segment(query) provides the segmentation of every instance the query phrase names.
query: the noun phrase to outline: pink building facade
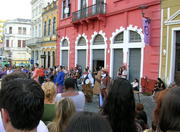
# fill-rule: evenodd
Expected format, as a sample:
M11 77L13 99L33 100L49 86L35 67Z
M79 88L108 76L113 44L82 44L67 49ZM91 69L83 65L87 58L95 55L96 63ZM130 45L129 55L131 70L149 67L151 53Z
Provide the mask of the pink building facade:
M128 73L128 77L131 81L135 78L141 79L139 78L146 76L151 79L154 79L158 77L159 66L160 44L160 0L59 0L58 23L57 34L58 32L57 51L57 65L64 65L68 67L68 68L75 67L77 63L83 67L89 66L92 72L100 67L105 67L109 72L111 77L115 77L118 70L120 66L125 65L127 66ZM143 18L147 18L150 19L150 33L148 30L148 34L150 35L148 43L145 43L144 38L146 37L144 32Z

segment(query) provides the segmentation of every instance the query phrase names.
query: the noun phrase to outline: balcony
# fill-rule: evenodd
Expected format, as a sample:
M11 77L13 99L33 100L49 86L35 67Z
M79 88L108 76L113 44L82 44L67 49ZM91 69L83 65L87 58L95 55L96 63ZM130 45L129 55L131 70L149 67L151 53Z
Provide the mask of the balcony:
M106 4L104 3L101 3L97 4L90 6L86 8L80 9L82 10L77 11L72 14L72 21L74 24L82 20L86 19L89 20L87 19L91 20L90 19L98 18L98 16L103 15L101 16L105 16L106 12Z
M41 44L42 40L41 38L31 38L33 39L26 40L26 46L30 47L35 46L39 44Z

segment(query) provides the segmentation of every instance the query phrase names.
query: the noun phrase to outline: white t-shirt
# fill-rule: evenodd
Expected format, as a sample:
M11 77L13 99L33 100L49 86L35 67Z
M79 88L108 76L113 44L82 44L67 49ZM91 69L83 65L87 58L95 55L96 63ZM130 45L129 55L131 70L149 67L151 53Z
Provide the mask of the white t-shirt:
M85 101L85 97L83 92L80 91L78 92L79 94L75 96L69 96L69 98L73 101L76 108L76 111L80 112L78 111L84 111ZM56 95L55 102L58 102L63 98L61 93L59 93Z
M48 129L46 125L40 120L40 121L37 128L37 132L48 132ZM1 116L1 113L0 115L0 132L6 132L4 128Z
M122 78L126 79L127 77L127 71L125 70L123 70L121 77Z

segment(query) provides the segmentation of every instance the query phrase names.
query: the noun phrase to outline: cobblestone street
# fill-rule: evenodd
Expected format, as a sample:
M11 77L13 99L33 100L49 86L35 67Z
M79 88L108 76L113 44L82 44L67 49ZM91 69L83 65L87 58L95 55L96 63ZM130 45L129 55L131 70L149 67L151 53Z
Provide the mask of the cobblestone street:
M144 105L145 111L147 114L148 118L148 122L149 126L151 125L152 115L153 110L155 106L155 104L153 100L152 96L145 96L141 94L140 95L140 103L143 103ZM85 108L86 111L94 112L98 112L99 110L98 97L99 96L95 95L94 94L93 103L86 103ZM139 95L135 94L136 103L137 103L139 102L138 97L138 96Z

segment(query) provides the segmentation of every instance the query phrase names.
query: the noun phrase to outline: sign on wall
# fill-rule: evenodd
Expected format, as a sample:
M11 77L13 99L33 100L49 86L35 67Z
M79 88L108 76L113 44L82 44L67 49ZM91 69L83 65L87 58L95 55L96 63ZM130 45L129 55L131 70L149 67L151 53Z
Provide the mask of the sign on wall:
M144 43L148 45L150 44L150 19L148 18L143 18L143 27L144 39Z
M46 55L41 55L41 58L46 58Z

